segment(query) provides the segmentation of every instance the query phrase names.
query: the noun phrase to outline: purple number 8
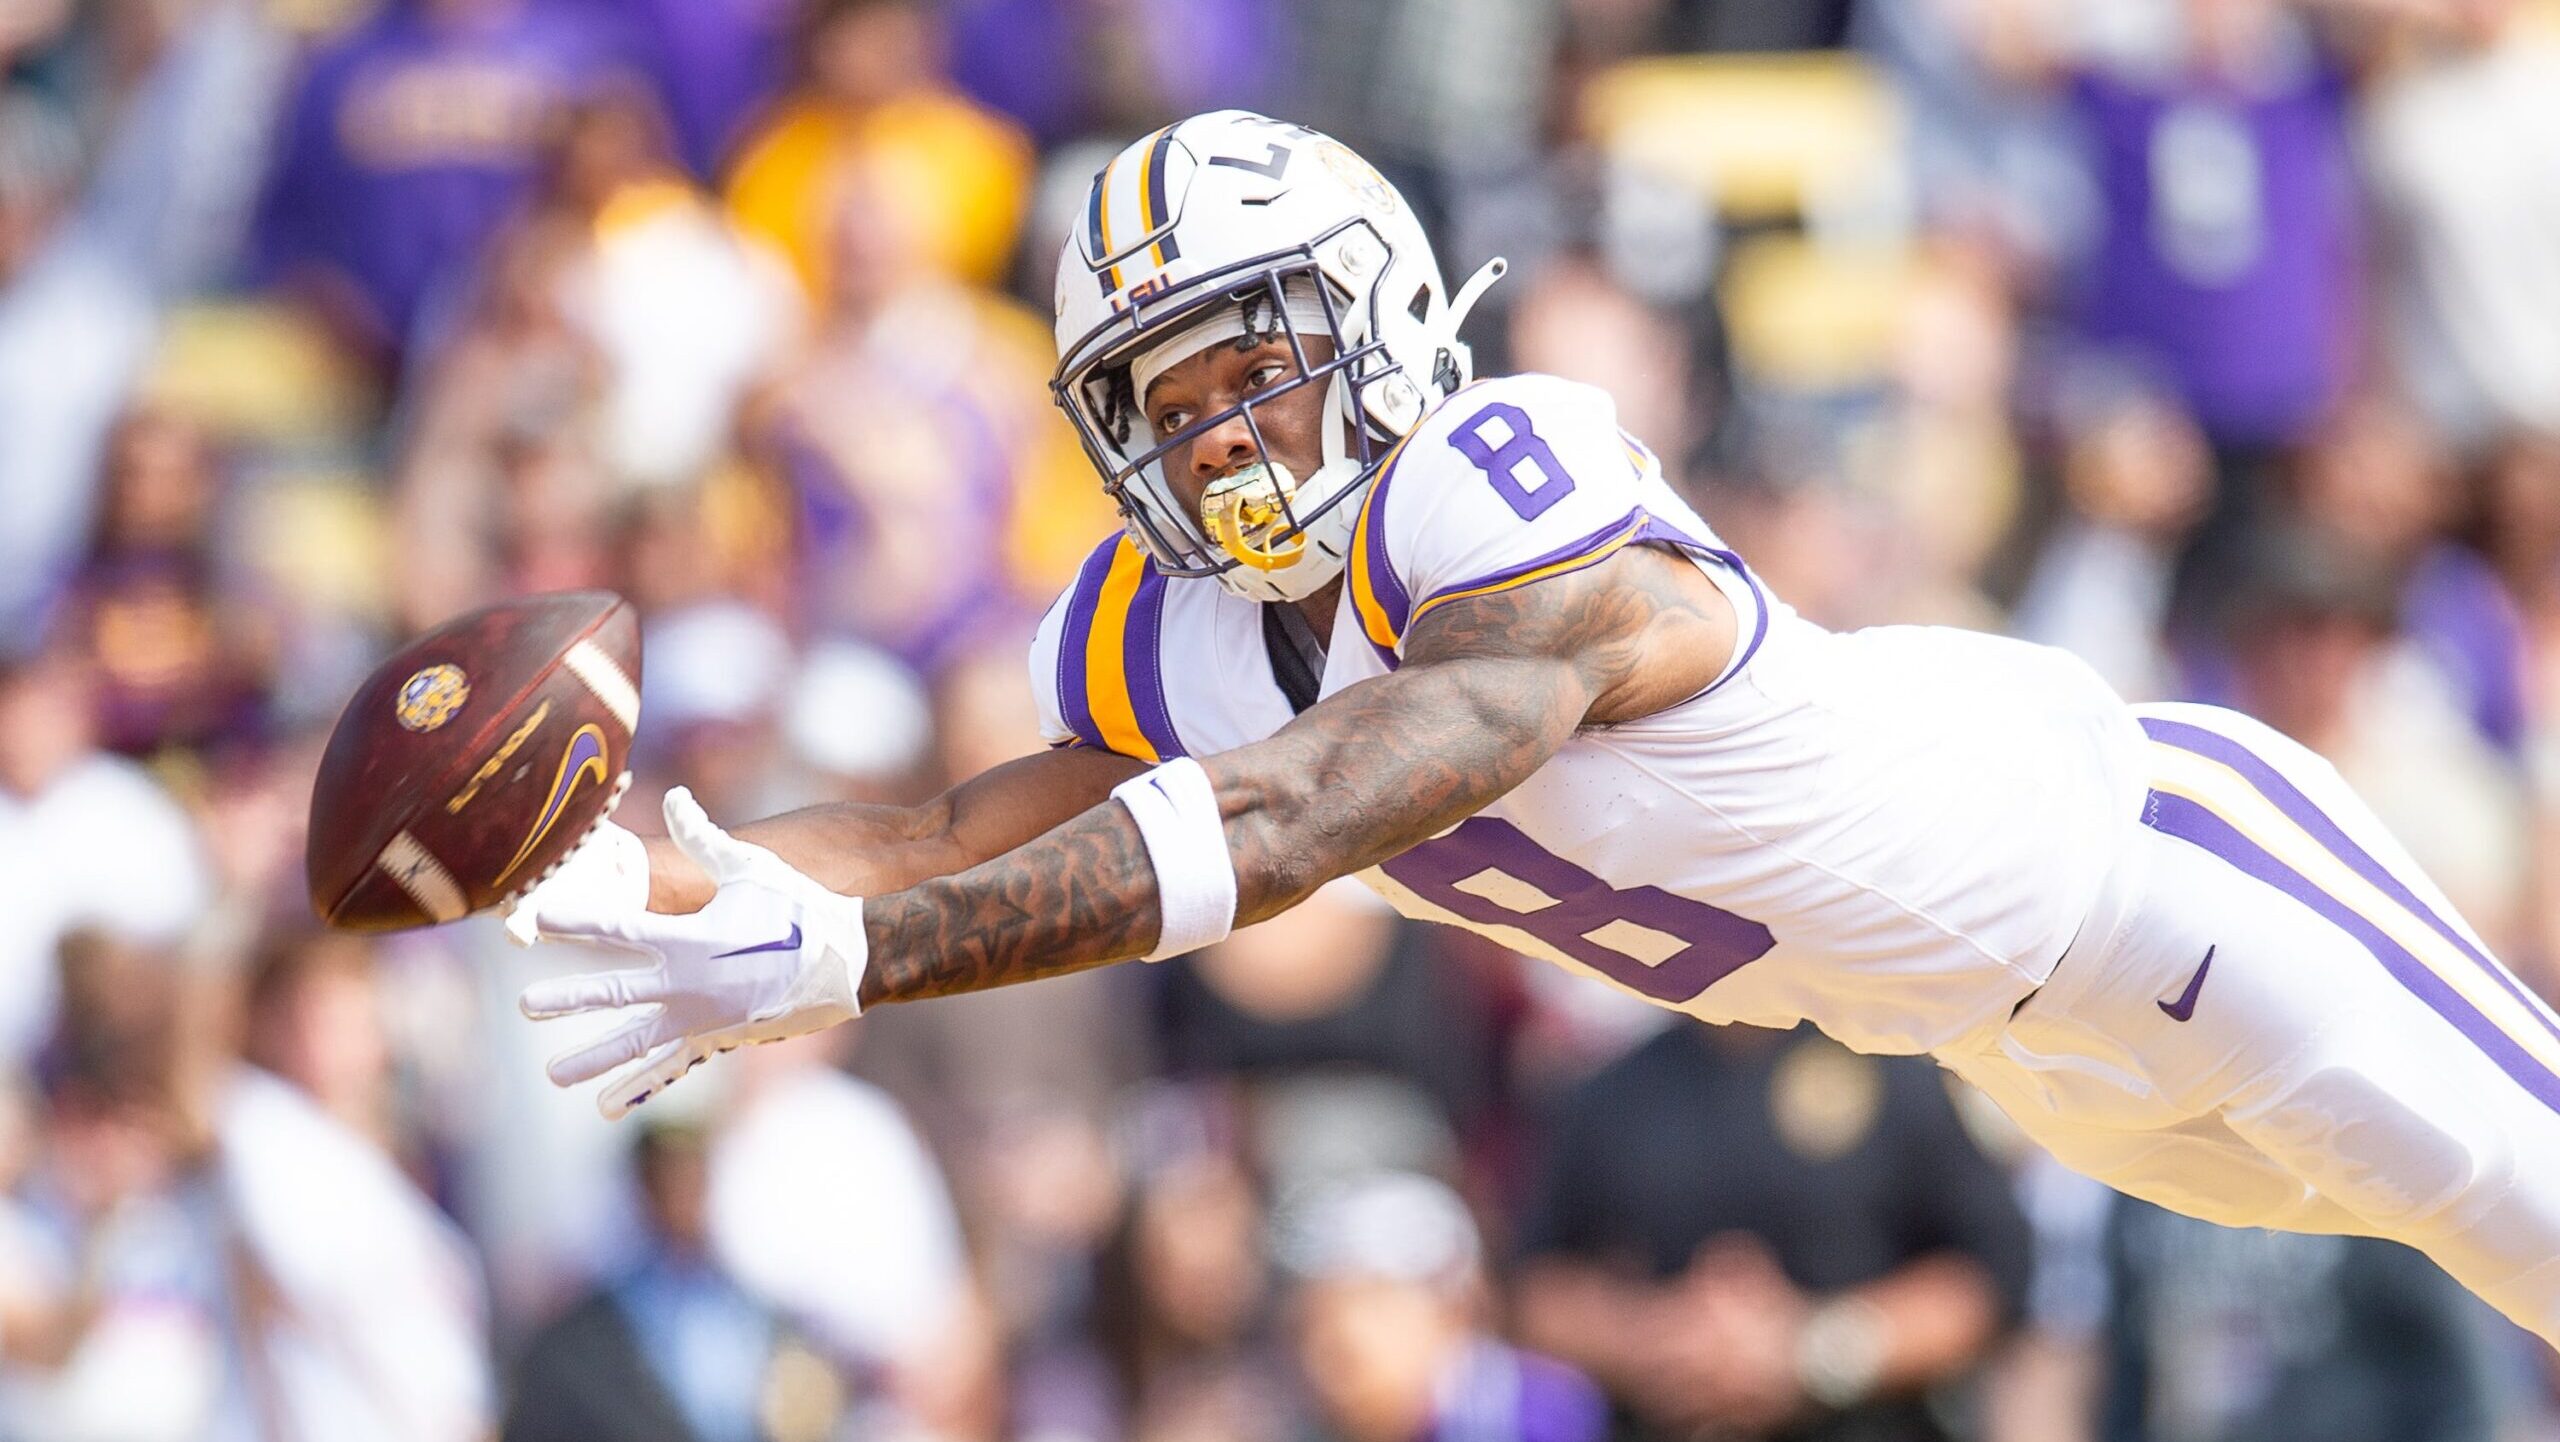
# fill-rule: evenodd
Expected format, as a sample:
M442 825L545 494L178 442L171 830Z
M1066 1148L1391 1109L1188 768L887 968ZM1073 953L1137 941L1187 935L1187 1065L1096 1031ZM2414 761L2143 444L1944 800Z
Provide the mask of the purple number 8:
M1387 861L1381 869L1419 896L1469 921L1508 926L1531 934L1594 971L1649 998L1673 1004L1688 1003L1720 979L1772 950L1775 938L1766 926L1713 906L1648 885L1621 889L1542 849L1516 826L1480 815ZM1594 938L1627 923L1683 945L1651 963ZM1527 892L1532 888L1553 902L1539 905ZM1530 910L1503 900L1531 902Z
M1549 445L1533 431L1528 415L1518 407L1498 400L1486 405L1452 432L1448 442L1486 474L1492 486L1523 520L1533 520L1575 488L1573 481ZM1485 439L1486 422L1498 419L1508 427L1510 437L1497 446ZM1535 486L1523 487L1515 473L1523 463L1534 466L1540 479Z

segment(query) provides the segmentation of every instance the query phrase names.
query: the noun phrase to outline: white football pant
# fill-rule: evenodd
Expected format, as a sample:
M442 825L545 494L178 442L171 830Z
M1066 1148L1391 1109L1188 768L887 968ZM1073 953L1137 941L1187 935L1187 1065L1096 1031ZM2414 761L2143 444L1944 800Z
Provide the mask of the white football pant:
M1939 1054L2065 1164L2139 1198L2219 1224L2381 1236L2422 1249L2471 1290L2544 1339L2560 1344L2560 1020L2498 963L2328 763L2263 724L2215 707L2170 705L2136 708L2152 746L2151 788L2138 837L2049 981L2010 1017Z

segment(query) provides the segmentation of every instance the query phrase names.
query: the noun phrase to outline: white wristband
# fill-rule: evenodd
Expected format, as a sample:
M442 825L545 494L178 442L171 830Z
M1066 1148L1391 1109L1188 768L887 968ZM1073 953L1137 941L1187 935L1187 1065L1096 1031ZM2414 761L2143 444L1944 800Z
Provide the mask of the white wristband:
M1144 960L1155 961L1184 954L1223 939L1232 930L1237 904L1236 880L1214 789L1200 763L1187 757L1163 764L1115 788L1113 796L1128 809L1138 826L1157 879L1162 922L1158 942Z

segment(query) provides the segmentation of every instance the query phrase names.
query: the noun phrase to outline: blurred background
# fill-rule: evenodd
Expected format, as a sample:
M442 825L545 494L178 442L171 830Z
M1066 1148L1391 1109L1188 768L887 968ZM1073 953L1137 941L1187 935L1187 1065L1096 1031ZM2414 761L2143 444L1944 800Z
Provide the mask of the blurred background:
M1427 219L1449 275L1505 253L1516 267L1472 327L1480 363L1595 381L1768 583L1820 622L1967 624L2072 647L2131 696L2241 705L2333 758L2518 971L2547 990L2560 966L2560 13L2539 0L0 0L0 1437L10 1442L621 1442L1823 1439L1827 1442L2418 1442L2559 1437L2552 1360L2410 1253L2379 1243L2223 1231L2120 1200L2045 1163L1923 1061L1858 1058L1811 1035L1698 1029L1336 889L1195 959L886 1012L835 1034L728 1057L619 1127L547 1084L515 991L579 958L509 948L487 920L374 942L315 933L301 892L301 821L320 737L371 661L446 614L531 589L614 586L647 617L639 823L679 780L728 821L829 797L908 801L1038 744L1021 658L1031 619L1114 520L1046 395L1049 268L1090 175L1128 138L1193 110L1241 104L1329 129L1384 167Z

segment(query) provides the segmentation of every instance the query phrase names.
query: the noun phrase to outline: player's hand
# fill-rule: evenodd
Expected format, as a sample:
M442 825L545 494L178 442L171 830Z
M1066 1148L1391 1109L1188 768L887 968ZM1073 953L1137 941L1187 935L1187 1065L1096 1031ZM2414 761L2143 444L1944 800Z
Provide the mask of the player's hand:
M640 837L606 818L550 872L508 904L503 915L506 934L520 946L554 938L542 923L553 912L605 914L646 909L650 894L650 868L646 846Z
M619 1118L710 1056L742 1045L782 1040L858 1017L858 988L868 962L860 899L830 892L766 848L736 839L714 825L681 787L666 796L665 815L673 843L708 874L718 890L702 911L683 915L653 914L640 905L588 909L565 904L540 914L542 937L622 948L652 960L646 968L591 973L536 982L521 994L521 1009L536 1020L602 1010L645 1008L626 1025L553 1059L546 1070L556 1085L573 1086L620 1066L598 1095L599 1108L608 1119Z

